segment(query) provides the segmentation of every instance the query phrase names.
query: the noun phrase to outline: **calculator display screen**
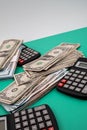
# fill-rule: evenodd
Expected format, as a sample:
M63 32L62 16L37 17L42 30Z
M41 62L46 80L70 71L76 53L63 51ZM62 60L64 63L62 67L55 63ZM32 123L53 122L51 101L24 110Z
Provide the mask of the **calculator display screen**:
M0 130L7 130L7 122L6 117L0 117Z
M76 67L78 67L82 68L87 69L87 63L85 62L79 62L81 61L77 62Z

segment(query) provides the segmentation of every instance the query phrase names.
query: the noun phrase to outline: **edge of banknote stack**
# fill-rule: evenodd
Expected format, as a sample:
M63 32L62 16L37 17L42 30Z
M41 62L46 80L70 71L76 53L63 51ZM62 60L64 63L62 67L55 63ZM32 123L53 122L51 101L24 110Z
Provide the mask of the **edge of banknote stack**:
M22 48L21 49L21 45L23 41L23 40L14 39L11 39L7 40L3 41L3 42L0 47L0 79L13 78L14 73L16 68L20 53Z

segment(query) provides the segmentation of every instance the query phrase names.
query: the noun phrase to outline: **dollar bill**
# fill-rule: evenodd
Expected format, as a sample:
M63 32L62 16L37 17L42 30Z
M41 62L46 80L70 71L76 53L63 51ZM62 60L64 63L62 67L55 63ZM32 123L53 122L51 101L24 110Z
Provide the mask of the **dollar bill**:
M0 62L1 60L0 65L0 69L3 69L9 61L10 59L11 61L11 59L14 55L23 41L21 40L14 39L11 39L3 41L2 45L1 43L0 52Z
M65 57L71 53L69 52L71 52L77 48L75 46L71 44L72 45L63 45L57 46L53 49L47 53L43 56L42 56L36 60L23 66L25 70L28 69L32 71L39 71L39 72L43 70L46 70L59 61Z
M40 81L42 82L38 82L40 83L36 85L30 92L31 93L29 93L23 98L19 101L18 101L14 104L12 105L2 104L7 111L16 111L23 107L23 108L27 105L35 101L39 98L40 98L50 91L51 89L55 87L55 83L57 83L60 78L62 78L66 73L67 72L66 69L61 69L63 70L59 70L59 71L52 74L46 77L42 80Z
M27 101L26 103L20 108L21 110L28 106L28 105L31 105L33 103L42 98L40 98L47 94L47 93L50 92L57 84L58 81L67 74L67 71L66 72L63 71L60 75L58 75L58 77L55 78L55 80L53 82L50 83L43 89L43 91L39 91L39 93L36 94L34 93L34 94L32 94L32 98L30 98L30 100ZM35 94L35 95L34 94ZM18 109L19 110L19 109ZM16 111L17 111L17 110ZM15 111L14 112L15 112Z
M34 72L27 69L27 70L24 71L27 73L27 76L28 74L34 77L41 76L39 75L45 76L57 71L61 69L66 68L73 66L73 65L79 57L83 57L84 56L83 53L76 50L74 51L64 58L55 64L50 68L48 70L44 70L40 72Z
M66 46L71 49L67 50L69 52L67 52L63 54L62 53L62 57L59 61L59 59L54 60L54 62L47 66L44 70L47 70L58 62L65 58L75 51L76 49L77 48L81 45L79 44L73 44L63 43L65 44L61 44L61 46L66 47ZM64 56L63 57L63 55L64 55Z
M23 105L18 108L18 110L21 109L25 108L26 106L30 105L45 95L49 92L55 87L57 83L61 78L67 74L66 70L62 70L64 71L61 71L61 73L57 74L57 71L55 75L54 73L55 76L54 77L53 75L54 79L52 79L52 83L49 79L48 82L45 84L44 82L42 83L42 82L38 85L41 86L38 90L38 86L36 90L32 92L33 93L29 95L31 96L28 96L27 100L25 101ZM45 82L46 79L48 78L44 79ZM50 78L52 78L51 76ZM42 84L42 86L40 85ZM44 87L43 85L44 83Z
M39 78L34 79L31 81L29 83L18 86L15 81L10 84L10 85L6 87L7 88L3 90L0 94L0 101L1 103L12 104L15 102L25 94L25 92L27 92L32 86L32 89L35 85L36 84L37 84L41 77L37 77Z
M76 50L75 51L71 53L67 56L58 62L56 64L46 71L43 71L44 76L45 75L51 73L60 69L73 66L73 65L79 57L83 57L83 54L80 52Z
M15 74L14 77L15 80L17 85L19 85L30 82L31 78L30 76L25 73L27 72L23 72L21 73Z
M65 45L70 46L72 46L70 45L74 46L74 49L76 49L80 47L80 44L79 43L75 44L74 43L70 43L66 42L68 43L61 43L61 46L67 46Z
M19 57L21 51L21 47L20 47L17 52L13 57L9 63L6 67L5 69L4 67L4 69L0 71L0 79L13 78L13 75L15 71Z

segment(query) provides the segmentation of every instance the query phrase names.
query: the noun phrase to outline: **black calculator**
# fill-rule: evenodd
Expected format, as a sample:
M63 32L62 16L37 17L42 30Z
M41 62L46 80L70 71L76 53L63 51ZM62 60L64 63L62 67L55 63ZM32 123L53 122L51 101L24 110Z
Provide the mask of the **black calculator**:
M40 57L41 54L37 51L33 49L32 49L29 47L23 44L21 46L22 49L19 57L18 64L20 66L21 66L36 59Z
M83 99L87 99L87 58L79 58L76 62L70 69L68 73L58 82L57 86L57 90L58 90L65 93L73 96L76 97Z
M0 130L59 130L58 125L56 121L56 119L51 109L47 104L43 104L43 105L28 109L22 110L18 112L15 112L15 113L0 117Z

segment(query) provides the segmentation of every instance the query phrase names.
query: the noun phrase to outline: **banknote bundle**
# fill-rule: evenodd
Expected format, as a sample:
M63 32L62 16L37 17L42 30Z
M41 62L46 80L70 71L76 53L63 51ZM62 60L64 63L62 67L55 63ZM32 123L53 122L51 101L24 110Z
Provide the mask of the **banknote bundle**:
M23 66L24 68L24 70L36 71L37 73L39 71L40 72L44 70L47 70L55 64L67 56L77 48L79 47L79 44L69 44L65 43L67 44L61 44L57 46L53 49L49 51L49 52L42 56L38 59L30 63L28 63Z
M55 85L59 80L61 78L67 73L66 69L62 69L45 77L42 76L38 78L35 78L28 82L18 86L17 85L14 81L10 86L9 85L7 89L3 90L2 94L0 94L0 102L5 103L3 104L2 104L4 108L8 111L14 112L21 109L25 108L25 106L29 105L34 102L38 99L40 98L54 88ZM17 81L15 82L19 82L21 81ZM16 77L15 77L16 79L18 78ZM23 75L24 77L24 72ZM22 76L21 74L20 76ZM9 95L10 93L10 97Z
M67 68L73 65L75 62L79 57L83 57L84 56L83 53L77 50L76 49L81 45L79 44L72 44L68 43L64 43L62 44L61 44L58 46L54 48L46 54L38 59L30 63L26 64L23 66L25 71L28 75L30 75L34 77L36 77L40 75L41 75L45 76L63 68ZM50 66L47 65L46 67L45 63L47 62L48 62L52 63L48 65ZM50 57L53 57L53 59L50 59ZM45 58L45 59L43 58L44 56ZM40 67L40 71L39 69Z
M17 63L21 50L22 49L20 45L22 44L22 40L12 39L7 40L3 41L3 42L0 47L0 79L11 78L12 78L16 68Z
M25 71L17 74L14 74L14 79L15 81L13 82L3 90L0 94L0 102L1 102L3 107L8 111L14 112L20 110L24 108L28 105L30 105L34 102L39 99L50 91L55 87L57 83L63 76L67 74L67 68L72 66L79 57L83 57L84 56L83 53L77 50L76 49L81 45L77 43L76 44L68 43L63 43L51 50L44 55L39 58L38 59L26 64L23 66L24 70Z

